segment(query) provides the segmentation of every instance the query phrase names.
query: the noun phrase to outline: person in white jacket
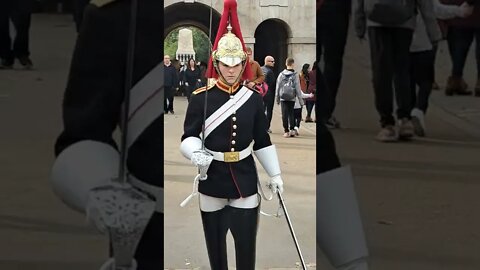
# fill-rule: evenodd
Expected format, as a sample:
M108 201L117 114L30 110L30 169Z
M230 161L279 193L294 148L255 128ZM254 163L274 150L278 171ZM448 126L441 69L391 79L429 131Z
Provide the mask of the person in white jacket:
M432 44L428 36L424 21L422 17L417 15L417 21L410 49L411 67L410 65L411 79L411 88L414 107L411 113L414 130L415 135L422 137L425 136L425 116L428 106L428 102L434 80L435 48L436 44ZM451 19L457 17L468 17L473 11L473 6L469 6L466 2L460 6L443 4L438 0L433 0L433 4L434 14L437 19Z

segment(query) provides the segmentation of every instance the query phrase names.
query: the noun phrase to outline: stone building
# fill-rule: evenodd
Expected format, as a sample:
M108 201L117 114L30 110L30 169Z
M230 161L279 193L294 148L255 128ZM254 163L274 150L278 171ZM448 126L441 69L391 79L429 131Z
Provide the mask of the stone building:
M266 55L271 55L275 57L277 75L285 66L286 57L294 57L296 64L296 70L299 71L304 63L312 64L316 56L315 44L316 40L315 15L316 17L316 0L237 0L238 6L238 13L243 35L246 45L252 47L255 58L262 66ZM212 31L211 40L214 40L223 8L223 0L165 0L165 32L165 36L176 28L183 26L195 26L209 35L210 15L212 13ZM212 1L212 9L209 7Z

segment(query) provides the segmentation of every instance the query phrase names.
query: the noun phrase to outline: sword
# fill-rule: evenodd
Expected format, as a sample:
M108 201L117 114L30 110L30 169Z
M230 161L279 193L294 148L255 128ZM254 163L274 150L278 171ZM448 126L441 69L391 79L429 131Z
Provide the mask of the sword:
M205 151L205 126L207 115L206 117L207 113L208 91L205 91L205 95L204 108L203 117L202 134L201 138L202 144L202 151ZM209 29L209 33L208 38L209 38L209 42L211 42L212 28L213 7L213 0L211 0L210 3ZM208 57L211 57L212 45L210 45L208 51ZM205 90L207 90L208 84L208 77L205 86Z
M301 261L302 267L305 270L307 270L307 266L306 265L296 236L294 231L293 226L291 221L283 198L279 191L277 189L277 194L282 208L286 218L289 228L290 231L295 244L296 249Z
M189 202L193 198L198 194L198 187L199 181L207 180L207 172L210 164L213 159L213 157L210 153L206 151L205 144L205 125L207 117L208 90L206 91L208 87L208 77L205 86L205 95L204 102L202 126L201 135L201 149L194 151L194 154L199 154L198 158L202 161L202 165L198 167L198 172L194 179L192 193L185 199L180 203L180 207L185 207ZM212 28L213 6L213 0L210 1L209 31L208 38L211 43ZM208 56L211 57L212 45L210 45L208 49Z
M117 178L111 179L110 185L100 187L91 190L88 204L87 215L93 223L108 233L111 246L111 258L102 265L100 270L137 270L137 264L134 258L135 251L142 235L151 217L155 210L155 202L144 193L137 190L129 183L128 178L127 160L128 154L127 136L128 130L128 120L130 105L130 94L133 84L133 70L137 22L138 0L131 0L131 7L126 60L126 67L123 110L120 126L122 132L121 137L120 150L119 169Z

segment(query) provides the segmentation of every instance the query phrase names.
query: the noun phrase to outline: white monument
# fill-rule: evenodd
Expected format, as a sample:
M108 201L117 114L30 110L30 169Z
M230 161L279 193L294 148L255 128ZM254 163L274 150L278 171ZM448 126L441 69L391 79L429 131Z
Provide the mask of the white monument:
M195 52L193 48L193 37L192 30L184 28L179 30L178 41L178 47L176 53L176 59L180 61L182 65L187 63L188 59L193 58L195 61Z

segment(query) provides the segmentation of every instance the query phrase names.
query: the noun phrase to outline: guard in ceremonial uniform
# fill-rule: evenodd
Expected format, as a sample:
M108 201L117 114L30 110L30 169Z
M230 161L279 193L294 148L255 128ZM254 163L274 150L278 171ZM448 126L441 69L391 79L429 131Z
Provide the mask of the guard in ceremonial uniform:
M270 185L273 191L283 192L283 184L276 150L267 132L268 126L261 95L242 84L249 79L250 72L246 52L238 20L235 0L224 0L224 8L207 73L207 77L217 79L215 84L194 91L187 110L180 149L183 155L197 165L193 157L196 151L202 149L202 136L204 140L205 150L213 156L213 160L208 170L206 179L199 182L200 208L210 265L213 270L228 270L226 239L227 230L230 230L235 241L236 259L236 269L254 270L257 227L259 214L258 176L253 154L257 157L263 167L271 178ZM204 136L202 129L205 120ZM207 112L204 119L204 107Z
M128 149L127 166L130 184L154 197L158 206L141 238L135 254L138 270L154 270L163 269L163 98L160 92L163 75L163 1L155 0L144 0L138 1L136 17L136 35L130 36L131 0L92 0L90 5L86 8L83 24L77 40L63 102L63 115L64 129L56 141L55 148L56 159L52 172L52 181L54 190L65 203L76 210L84 212L89 191L93 188L109 184L110 179L118 175L119 156L113 134L119 122L125 95L125 83L127 51L129 39L134 41L133 87L130 92L130 104L128 128Z

